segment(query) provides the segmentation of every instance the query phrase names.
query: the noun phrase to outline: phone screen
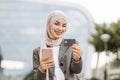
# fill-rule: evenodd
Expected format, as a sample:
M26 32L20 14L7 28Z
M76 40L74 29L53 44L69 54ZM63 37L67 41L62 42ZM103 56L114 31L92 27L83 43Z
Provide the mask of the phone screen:
M42 49L42 57L44 58L48 58L49 60L53 60L53 58L52 49L50 48L45 48L47 49Z
M64 39L64 46L73 46L71 45L75 43L75 39Z

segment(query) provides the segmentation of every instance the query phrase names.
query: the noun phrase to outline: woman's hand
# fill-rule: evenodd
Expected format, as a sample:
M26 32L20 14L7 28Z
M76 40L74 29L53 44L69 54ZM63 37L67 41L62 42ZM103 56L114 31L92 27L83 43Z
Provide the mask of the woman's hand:
M53 60L49 60L49 57L44 57L46 58L42 58L40 62L40 69L43 73L46 69L53 67L54 67L54 61Z
M80 57L81 59L82 53L83 53L81 47L80 49L79 45L75 44L72 45L73 57L74 61L77 61L75 62L79 61Z

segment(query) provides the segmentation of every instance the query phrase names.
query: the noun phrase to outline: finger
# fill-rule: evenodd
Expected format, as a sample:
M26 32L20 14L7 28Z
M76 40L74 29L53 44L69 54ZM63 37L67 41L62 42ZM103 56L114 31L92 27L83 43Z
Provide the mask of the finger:
M80 45L74 44L73 44L72 48L75 49L82 51L82 49L78 46Z
M81 51L83 50L76 44L75 43L72 47L72 49L75 49Z
M77 53L81 52L79 50L73 49L72 50L73 52Z
M76 54L81 55L83 53L78 50L72 49L73 53L78 53Z
M43 61L41 62L41 66L43 66L46 65L44 66L49 65L54 65L54 61L53 60L49 60L47 61Z
M51 60L47 59L49 58L44 58L39 62L42 64L47 64L55 61Z
M48 66L48 68L53 68L55 66L51 65L53 66Z
M49 61L47 62L45 63L47 64L54 64L54 61Z
M78 59L77 56L73 56L74 61L75 60Z
M80 46L76 44L74 44L73 43L72 47L76 48Z
M78 61L80 58L76 56L75 56L72 58L76 61Z
M81 57L82 56L78 56L78 54L74 53L73 52L74 56L73 54L73 58L75 61L79 61Z
M81 56L82 55L76 54L78 53L73 53L73 57L80 58Z
M40 68L43 72L47 69L47 65L46 64L42 64L41 63Z
M74 49L71 50L74 52L82 55L82 51L79 49L80 50Z
M73 56L80 57L80 55L74 52L73 55Z
M49 63L51 64L47 64L48 68L54 67L55 66L54 63Z
M52 60L48 60L44 61L42 61L41 60L40 65L44 64L42 65L47 64L54 63L54 61Z
M48 62L50 63L42 64L42 66L45 70L49 68L54 67L54 62Z
M80 58L82 56L82 52L80 52L77 50L73 49L73 56L76 56Z
M41 61L45 61L49 59L49 57L44 57L41 59Z

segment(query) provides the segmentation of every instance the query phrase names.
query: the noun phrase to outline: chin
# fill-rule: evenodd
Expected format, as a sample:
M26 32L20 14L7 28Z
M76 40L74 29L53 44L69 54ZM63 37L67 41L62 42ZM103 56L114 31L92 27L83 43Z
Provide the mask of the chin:
M56 36L58 37L54 37L57 39L61 38L61 36Z
M58 39L62 37L62 35L55 35L55 38Z

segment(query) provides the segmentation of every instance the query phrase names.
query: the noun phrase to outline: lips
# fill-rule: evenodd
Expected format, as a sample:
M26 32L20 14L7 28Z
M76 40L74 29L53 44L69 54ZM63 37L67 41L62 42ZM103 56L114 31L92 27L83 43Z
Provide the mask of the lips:
M56 31L55 33L58 35L61 35L63 33L61 32Z

